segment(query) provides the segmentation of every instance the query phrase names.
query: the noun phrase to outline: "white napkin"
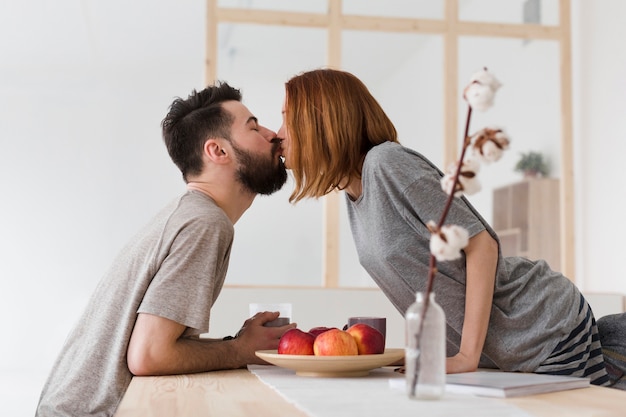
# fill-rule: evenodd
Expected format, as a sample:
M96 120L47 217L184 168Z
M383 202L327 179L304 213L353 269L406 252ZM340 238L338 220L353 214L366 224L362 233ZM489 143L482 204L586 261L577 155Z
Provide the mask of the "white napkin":
M249 365L248 369L267 385L273 388L287 400L313 417L343 417L418 416L510 417L530 417L524 411L499 399L481 398L465 395L455 395L446 393L442 399L434 401L416 400L409 399L403 390L391 388L392 385L398 386L405 376L394 372L392 368L379 368L372 371L367 377L344 378L305 377L295 375L295 371L275 366Z

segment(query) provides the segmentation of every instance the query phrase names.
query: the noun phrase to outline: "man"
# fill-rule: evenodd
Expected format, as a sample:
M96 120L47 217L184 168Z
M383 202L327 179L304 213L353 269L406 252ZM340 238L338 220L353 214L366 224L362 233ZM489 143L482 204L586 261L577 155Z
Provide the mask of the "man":
M162 375L239 368L251 363L264 363L253 354L257 350L277 348L280 336L295 324L279 327L263 327L264 323L278 318L278 312L265 312L248 319L236 337L225 340L199 339L199 335L208 331L210 309L218 296L226 275L233 238L233 225L249 207L257 194L270 194L281 188L287 177L282 158L280 142L272 131L259 125L257 120L241 102L241 93L224 82L198 92L194 91L186 100L176 99L162 123L164 141L171 158L181 171L188 191L165 208L125 247L99 284L78 324L70 334L42 392L36 415L40 417L55 416L113 416L133 375Z

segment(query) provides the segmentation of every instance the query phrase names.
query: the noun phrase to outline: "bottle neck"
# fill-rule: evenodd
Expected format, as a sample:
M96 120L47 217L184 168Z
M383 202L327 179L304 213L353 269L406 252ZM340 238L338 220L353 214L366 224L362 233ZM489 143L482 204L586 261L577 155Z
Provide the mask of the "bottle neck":
M421 291L420 291L416 293L416 301L420 303L422 303L424 302L426 297L426 293ZM435 293L431 291L431 292L429 295L429 300L430 302L434 302L435 300Z

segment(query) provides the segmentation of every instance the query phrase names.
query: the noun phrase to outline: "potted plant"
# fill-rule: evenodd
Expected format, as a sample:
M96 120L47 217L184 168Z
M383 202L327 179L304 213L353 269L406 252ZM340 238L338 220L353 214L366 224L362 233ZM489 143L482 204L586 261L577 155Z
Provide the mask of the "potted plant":
M520 158L515 167L515 171L523 173L525 178L539 178L547 176L549 171L548 165L541 153L531 151L527 153L522 153Z

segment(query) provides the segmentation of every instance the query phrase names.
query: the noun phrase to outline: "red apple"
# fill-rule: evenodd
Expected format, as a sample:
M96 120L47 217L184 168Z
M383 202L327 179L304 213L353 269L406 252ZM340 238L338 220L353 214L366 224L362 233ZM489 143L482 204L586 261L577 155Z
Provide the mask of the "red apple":
M357 323L346 330L355 340L358 348L358 352L360 355L365 354L380 354L384 353L385 347L385 339L381 332L373 327L363 323Z
M314 327L309 330L309 333L313 334L314 336L318 336L318 335L327 331L336 328L334 327L329 327L317 326L319 327Z
M313 346L315 336L307 332L305 332L297 328L292 328L283 334L279 341L278 350L278 354L305 355L314 355Z
M314 354L318 356L341 356L358 355L358 348L355 340L348 332L335 328L326 331L320 334L315 338L313 346Z

